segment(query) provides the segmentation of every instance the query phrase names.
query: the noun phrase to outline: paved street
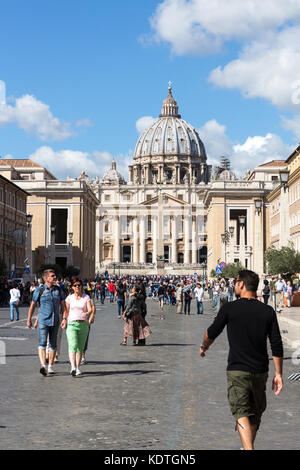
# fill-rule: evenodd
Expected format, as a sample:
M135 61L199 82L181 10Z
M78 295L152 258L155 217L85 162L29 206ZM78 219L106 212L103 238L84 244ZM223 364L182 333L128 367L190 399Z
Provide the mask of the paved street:
M39 363L37 355L37 332L26 328L27 309L21 308L21 321L10 323L8 309L0 309L0 339L6 345L6 364L0 365L1 406L0 411L0 449L92 449L115 450L130 449L203 450L239 449L240 443L227 402L225 372L228 348L225 330L208 352L205 360L199 357L199 348L204 332L215 316L209 301L205 301L205 316L196 316L194 302L191 316L177 315L175 307L166 306L164 310L165 319L161 321L156 300L148 300L148 321L153 331L145 347L132 347L130 339L126 347L120 347L124 322L118 318L116 304L110 305L107 300L104 306L97 305L96 322L92 327L86 365L80 368L85 373L80 377L72 378L69 374L66 337L63 335L61 361L55 367L56 375L43 378L39 373ZM271 363L268 387L268 405L256 443L256 449L299 449L300 421L299 399L300 383L288 381L287 377L293 372L300 372L300 366L293 365L291 358L292 350L285 349L284 373L285 389L279 397L274 396L270 386L274 367Z

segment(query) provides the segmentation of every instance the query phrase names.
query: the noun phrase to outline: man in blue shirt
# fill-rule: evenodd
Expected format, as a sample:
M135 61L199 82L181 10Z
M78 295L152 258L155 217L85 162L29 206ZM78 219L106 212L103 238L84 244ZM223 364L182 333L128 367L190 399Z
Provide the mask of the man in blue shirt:
M60 287L56 285L56 275L53 270L48 269L43 272L44 285L41 286L34 291L32 302L29 309L27 322L27 326L31 329L32 325L31 319L37 304L39 303L40 309L38 317L39 353L39 357L41 364L40 373L45 376L47 375L46 364L46 349L48 335L50 348L49 353L49 362L48 373L53 375L53 364L56 352L57 338L59 323L59 317L60 309L64 312L66 308L65 301L65 296L63 291Z

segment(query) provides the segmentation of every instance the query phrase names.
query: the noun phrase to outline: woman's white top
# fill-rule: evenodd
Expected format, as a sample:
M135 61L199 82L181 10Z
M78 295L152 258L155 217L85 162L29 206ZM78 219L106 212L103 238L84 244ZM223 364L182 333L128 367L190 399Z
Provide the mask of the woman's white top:
M75 298L75 294L71 294L73 295L69 295L66 299L66 302L70 307L69 311L68 322L77 321L79 320L88 321L88 306L87 304L89 300L90 302L90 298L87 294L83 294L79 299Z

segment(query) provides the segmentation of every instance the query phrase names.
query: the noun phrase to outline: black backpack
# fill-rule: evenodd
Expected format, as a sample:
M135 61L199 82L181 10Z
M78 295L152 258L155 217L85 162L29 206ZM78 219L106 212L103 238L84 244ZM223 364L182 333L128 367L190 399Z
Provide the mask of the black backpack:
M270 293L270 288L267 284L263 289L263 294L265 295L269 295Z

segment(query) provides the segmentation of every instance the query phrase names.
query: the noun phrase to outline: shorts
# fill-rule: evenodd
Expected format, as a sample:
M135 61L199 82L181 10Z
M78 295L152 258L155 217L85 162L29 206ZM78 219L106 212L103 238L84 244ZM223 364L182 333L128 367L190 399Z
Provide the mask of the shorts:
M38 333L39 349L46 349L48 337L49 337L49 350L54 351L56 350L57 346L57 339L59 327L59 323L56 324L58 325L53 326L49 326L41 324L38 324Z
M256 425L258 430L260 424L262 415L266 408L266 384L268 377L268 372L262 373L255 373L240 371L227 371L228 399L231 411L236 421L243 417L249 417L251 423Z

